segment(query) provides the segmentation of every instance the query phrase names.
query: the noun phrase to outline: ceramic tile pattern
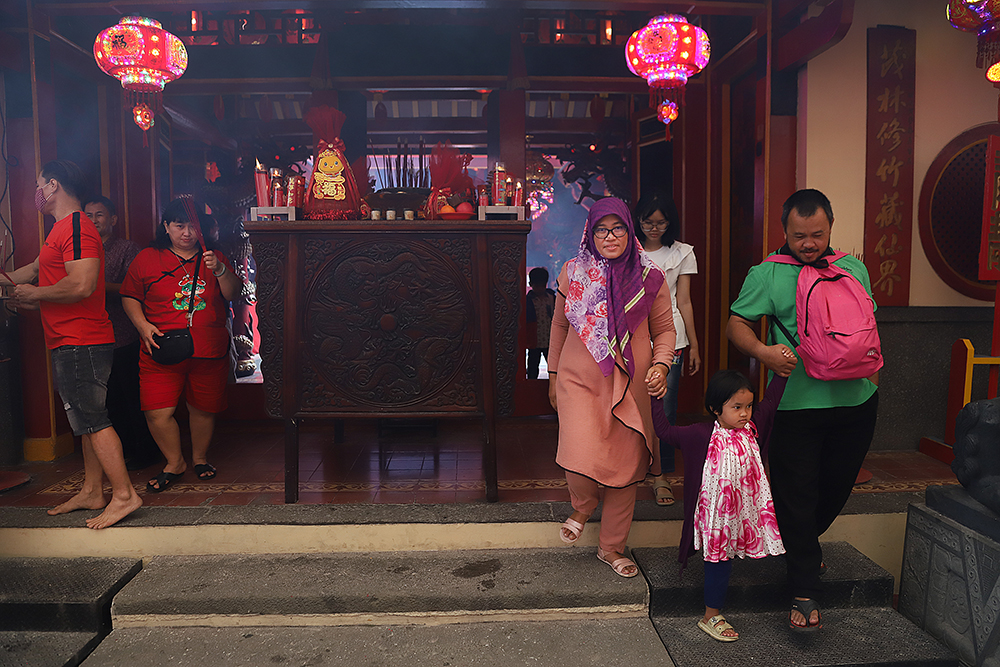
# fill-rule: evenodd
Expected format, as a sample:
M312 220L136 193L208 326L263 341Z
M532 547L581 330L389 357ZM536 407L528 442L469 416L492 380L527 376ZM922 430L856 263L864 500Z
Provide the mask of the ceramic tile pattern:
M354 503L463 503L484 501L480 422L473 420L438 420L435 429L418 423L407 429L381 427L375 420L347 421L344 440L336 444L329 424L306 425L302 430L300 460L300 504ZM147 493L144 483L162 469L155 465L130 475L147 506L178 506L277 504L283 502L283 432L280 424L273 422L222 423L216 432L209 458L219 471L215 480L199 481L191 470L162 494ZM499 496L501 502L567 501L568 495L562 470L555 464L558 424L553 416L503 420L498 427ZM929 484L957 484L949 466L917 452L870 452L864 467L874 475L870 482L856 486L855 493L921 491ZM29 483L0 493L0 506L55 506L78 491L83 478L82 455L78 452L54 462L28 463L0 470L22 471L32 476ZM674 484L676 497L682 496L681 464L679 459ZM653 500L648 479L639 489L639 500Z

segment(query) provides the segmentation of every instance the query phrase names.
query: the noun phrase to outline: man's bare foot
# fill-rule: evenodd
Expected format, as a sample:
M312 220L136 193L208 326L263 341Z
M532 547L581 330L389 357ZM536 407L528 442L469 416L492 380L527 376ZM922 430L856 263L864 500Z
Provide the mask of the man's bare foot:
M101 529L113 525L143 505L142 501L138 494L133 492L128 500L113 498L102 513L97 517L87 520L86 524L89 528L96 529Z
M82 491L77 494L67 501L51 509L47 510L47 515L54 516L82 509L88 509L92 510L104 508L107 503L102 492L92 493L86 493Z

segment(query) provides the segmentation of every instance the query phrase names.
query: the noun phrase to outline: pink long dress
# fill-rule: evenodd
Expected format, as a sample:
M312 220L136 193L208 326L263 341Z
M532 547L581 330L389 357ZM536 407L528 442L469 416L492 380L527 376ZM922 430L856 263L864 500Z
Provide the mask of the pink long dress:
M561 291L557 295L550 337L548 369L555 374L556 390L559 409L559 434L556 461L561 468L588 477L605 486L621 488L642 480L648 471L659 474L659 448L652 421L651 404L645 383L645 374L653 363L660 362L669 365L672 360L676 335L673 323L671 296L665 282L654 301L649 317L632 335L631 342L636 368L634 380L618 365L610 376L604 377L597 363L565 316L565 296ZM565 264L560 273L558 285L568 285Z
M765 474L756 437L756 429L752 421L741 429L724 428L716 420L708 446L702 477L694 523L694 547L703 549L705 561L717 562L739 557L759 558L785 553L775 517L773 501Z

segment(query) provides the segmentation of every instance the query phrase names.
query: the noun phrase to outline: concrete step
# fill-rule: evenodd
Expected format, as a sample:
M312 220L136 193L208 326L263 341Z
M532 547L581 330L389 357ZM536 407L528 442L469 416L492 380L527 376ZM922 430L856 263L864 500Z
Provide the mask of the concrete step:
M471 667L535 667L547 665L672 667L671 662L648 618L588 619L568 621L511 621L431 626L379 625L363 627L145 628L116 629L85 662L85 667L136 665L152 667L183 665L210 665L220 667L255 665L322 665L326 667Z
M100 642L103 635L92 632L51 632L29 631L0 631L0 665L7 667L74 667L80 664Z
M796 633L788 630L787 611L725 613L726 618L740 635L739 641L723 643L713 639L697 626L703 607L698 612L684 616L655 616L652 621L676 667L717 667L721 665L758 665L790 667L806 666L897 667L959 667L960 661L950 651L891 608L882 607L822 609L824 628L810 633Z
M648 606L647 584L641 576L625 580L596 558L595 549L566 547L554 549L342 554L293 554L209 556L159 556L148 559L142 572L113 600L112 613L114 627L212 626L343 625L454 623L509 619L564 619L601 616L616 617L647 616Z
M704 610L703 586L705 565L698 552L690 558L683 574L679 577L678 548L665 548L638 548L633 550L634 558L650 584L650 616L674 616L687 617ZM823 553L828 569L823 578L824 590L823 601L825 606L849 608L892 606L893 577L846 542L823 543ZM790 599L786 581L785 561L781 556L758 559L744 559L735 561L726 600L726 608L745 612L786 610Z
M110 631L110 607L113 596L138 573L142 566L141 560L134 558L0 558L0 631L40 631L105 633Z

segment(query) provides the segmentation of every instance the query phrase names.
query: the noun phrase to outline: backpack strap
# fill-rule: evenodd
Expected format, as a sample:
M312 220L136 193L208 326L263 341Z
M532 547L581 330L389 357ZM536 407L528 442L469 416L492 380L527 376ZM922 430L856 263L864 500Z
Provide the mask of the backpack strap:
M788 255L784 255L775 253L767 257L764 261L768 262L800 266L804 265L793 257ZM776 316L770 318L785 337L791 344L793 348L798 346L794 338L789 331L780 321Z
M788 330L780 321L776 316L770 318L774 323L781 331L786 338L791 344L793 348L798 347L798 343L796 343L793 337Z

